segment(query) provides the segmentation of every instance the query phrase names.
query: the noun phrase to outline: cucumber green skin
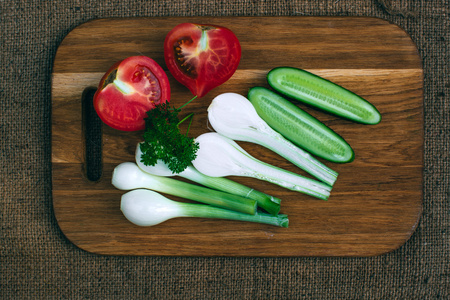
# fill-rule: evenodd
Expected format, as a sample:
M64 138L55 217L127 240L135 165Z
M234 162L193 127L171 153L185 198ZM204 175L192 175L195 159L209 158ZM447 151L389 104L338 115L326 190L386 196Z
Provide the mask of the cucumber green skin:
M304 70L290 67L280 67L272 69L268 74L267 78L269 85L276 91L283 95L338 116L358 123L374 125L381 121L381 115L374 105L352 92L332 82Z
M301 148L312 154L332 162L339 163L347 163L353 161L354 157L354 152L350 145L340 136L328 127L312 116L281 96L274 92L263 87L252 87L248 93L248 98L255 108L258 114L267 124L286 138Z

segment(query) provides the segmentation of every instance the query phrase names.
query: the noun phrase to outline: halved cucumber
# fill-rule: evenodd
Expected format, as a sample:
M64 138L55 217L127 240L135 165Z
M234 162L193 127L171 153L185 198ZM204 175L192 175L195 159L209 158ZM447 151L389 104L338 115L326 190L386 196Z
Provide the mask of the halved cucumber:
M374 105L352 92L332 82L304 70L290 67L280 67L272 69L268 74L267 78L269 85L278 92L286 96L336 115L350 120L356 122L366 124L378 124L381 120L381 115Z
M263 87L254 87L249 90L248 98L255 108L260 117L264 120L275 130L298 146L314 155L333 162L340 163L344 163L351 162L354 158L354 152L350 145L340 136L321 122L289 101L272 91Z

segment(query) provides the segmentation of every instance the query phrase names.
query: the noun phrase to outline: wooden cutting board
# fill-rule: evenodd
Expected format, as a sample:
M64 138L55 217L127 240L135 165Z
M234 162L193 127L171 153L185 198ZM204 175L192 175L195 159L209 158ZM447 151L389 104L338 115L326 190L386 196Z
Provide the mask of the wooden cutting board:
M83 24L69 33L59 47L54 61L52 84L52 141L53 203L55 216L62 231L75 245L89 252L112 255L204 256L368 256L379 255L396 249L406 242L417 226L422 210L423 134L423 76L420 57L410 37L399 27L381 19L356 17L185 17L179 18L100 19ZM141 140L142 132L123 133L103 125L101 141L101 178L93 182L86 177L86 170L90 167L92 150L86 150L86 137L91 135L86 129L85 96L89 89L95 89L103 73L115 62L133 55L146 55L154 59L166 70L163 55L163 40L170 29L181 22L209 23L228 27L238 36L242 47L242 59L237 71L229 81L186 107L182 114L196 113L190 133L195 136L208 131L206 108L215 96L224 92L234 92L245 95L251 86L267 86L265 75L272 67L287 66L302 68L342 85L372 102L381 112L383 119L380 124L373 126L355 124L297 104L322 121L346 139L355 150L356 159L348 164L325 163L340 174L328 201L319 200L254 179L231 177L237 181L282 199L282 212L290 216L290 225L287 229L257 224L232 221L200 219L173 219L157 226L144 228L133 225L124 218L119 208L121 192L110 184L112 169L121 162L133 161L135 145ZM271 164L305 175L302 171L270 151L248 143L239 143L252 155ZM172 104L179 107L193 96L168 73L172 88Z

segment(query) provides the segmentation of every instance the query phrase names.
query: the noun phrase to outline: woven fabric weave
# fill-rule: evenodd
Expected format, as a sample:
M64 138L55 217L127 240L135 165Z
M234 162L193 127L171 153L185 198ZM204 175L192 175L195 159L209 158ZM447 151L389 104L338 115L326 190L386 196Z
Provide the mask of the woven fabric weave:
M2 0L0 4L0 123L0 299L7 299L310 299L450 299L450 234L449 181L450 125L450 4L448 0L386 0L382 1L342 0L312 1L262 0L221 1L215 0L109 1L58 1ZM58 46L67 34L78 25L96 18L170 16L366 16L383 18L403 28L416 44L423 61L424 75L424 159L423 214L417 229L410 239L399 249L385 255L366 258L270 258L132 257L99 256L81 250L68 241L58 227L52 211L51 152L51 80L52 64Z

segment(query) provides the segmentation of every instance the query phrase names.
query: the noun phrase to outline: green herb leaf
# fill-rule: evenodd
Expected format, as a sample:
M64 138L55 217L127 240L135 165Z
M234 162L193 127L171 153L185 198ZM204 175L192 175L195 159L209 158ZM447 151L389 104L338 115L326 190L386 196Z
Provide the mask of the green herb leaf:
M145 141L139 145L143 154L140 161L145 165L152 166L156 164L158 159L164 161L172 172L177 173L181 173L196 158L196 154L199 147L198 143L195 143L193 138L188 137L188 133L184 134L181 133L178 126L180 122L178 116L181 108L170 107L168 103L158 104L154 109L147 112L147 118L145 118L146 128L143 137Z

